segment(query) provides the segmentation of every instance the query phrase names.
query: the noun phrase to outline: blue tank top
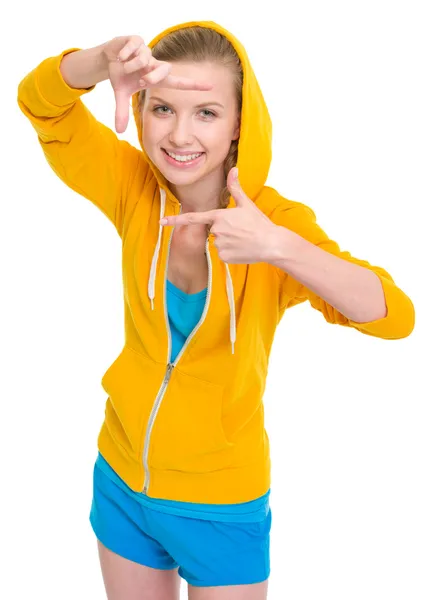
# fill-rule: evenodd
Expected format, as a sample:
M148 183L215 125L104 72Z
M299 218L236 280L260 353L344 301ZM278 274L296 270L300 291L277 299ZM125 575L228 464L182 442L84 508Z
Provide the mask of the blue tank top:
M152 498L140 492L134 492L119 476L99 453L95 464L120 487L142 504L152 509L171 514L209 520L235 522L253 522L263 520L267 515L269 507L269 500L270 490L260 498L245 503L229 504L203 504L168 500ZM207 293L207 289L194 294L186 294L167 280L167 304L172 343L171 361L174 361L191 332L201 318L204 308Z

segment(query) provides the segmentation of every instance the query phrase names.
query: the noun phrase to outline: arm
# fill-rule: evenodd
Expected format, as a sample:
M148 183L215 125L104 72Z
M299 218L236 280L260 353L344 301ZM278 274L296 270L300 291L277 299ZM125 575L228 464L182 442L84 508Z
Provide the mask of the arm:
M60 72L65 82L70 88L79 89L88 88L93 89L96 84L100 82L108 79L108 66L104 51L106 44L103 44L94 48L74 51L68 49L60 62L59 67Z
M96 120L81 100L81 96L91 91L98 82L105 80L108 76L102 52L103 45L87 50L69 49L56 56L48 58L41 63L20 82L18 89L18 105L35 130L48 164L66 185L92 202L104 213L121 234L128 195L127 191L138 171L145 177L149 168L142 153L125 141L121 141L112 130Z
M292 203L288 209L281 212L274 221L278 226L272 246L270 263L277 268L282 284L282 293L281 306L290 307L307 299L313 307L321 312L327 321L355 328L363 333L386 339L397 339L409 336L414 327L415 313L412 302L404 292L396 286L392 278L385 270L353 257L347 252L342 252L336 242L332 241L317 224L313 211L300 203Z

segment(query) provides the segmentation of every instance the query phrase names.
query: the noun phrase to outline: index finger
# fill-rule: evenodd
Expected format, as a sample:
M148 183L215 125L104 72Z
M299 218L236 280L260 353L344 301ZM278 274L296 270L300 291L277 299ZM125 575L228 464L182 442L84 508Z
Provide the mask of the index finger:
M174 76L168 75L163 81L158 84L158 86L163 87L176 89L189 90L198 90L205 91L210 90L214 87L212 84L205 82L205 83L197 81L193 79Z
M182 225L205 224L213 224L217 215L218 210L214 210L210 211L195 213L185 213L180 215L170 216L164 218L160 220L160 224L169 226L172 225Z

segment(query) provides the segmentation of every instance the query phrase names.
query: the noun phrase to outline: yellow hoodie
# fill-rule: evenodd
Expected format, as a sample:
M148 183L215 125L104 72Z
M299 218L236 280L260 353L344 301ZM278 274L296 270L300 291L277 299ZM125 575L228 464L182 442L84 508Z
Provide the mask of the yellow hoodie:
M107 394L105 417L98 438L98 448L110 465L132 489L156 498L213 504L246 502L264 495L270 487L269 441L264 425L263 397L271 347L277 326L287 308L306 300L331 323L337 323L380 338L393 339L408 337L414 326L414 308L409 298L398 288L388 273L346 253L319 228L311 208L283 197L277 191L265 185L271 161L272 126L265 101L243 46L232 34L213 22L188 22L165 30L148 45L152 48L166 33L190 25L211 27L228 38L240 56L244 72L243 97L238 163L240 183L247 194L274 223L291 229L326 251L373 270L381 278L388 311L386 318L361 324L351 321L283 271L267 263L227 265L221 261L210 235L206 243L209 273L208 290L203 316L174 362L170 364L171 341L165 296L168 258L173 227L160 227L160 216L180 213L179 202L169 189L165 179L143 150L142 125L137 109L137 94L132 100L142 151L117 138L116 133L97 121L80 98L93 89L71 89L62 78L59 68L63 55L79 49L74 47L44 61L19 83L18 104L35 129L50 168L69 186L95 204L113 223L122 240L122 265L125 311L125 343L119 355L105 373L101 382ZM228 209L236 205L232 197Z

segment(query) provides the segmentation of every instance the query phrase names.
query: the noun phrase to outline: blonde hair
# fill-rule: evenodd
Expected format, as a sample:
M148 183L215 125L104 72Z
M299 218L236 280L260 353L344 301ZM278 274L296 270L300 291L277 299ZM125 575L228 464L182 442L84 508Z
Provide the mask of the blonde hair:
M169 62L215 62L227 67L233 71L235 90L239 115L241 114L242 102L243 70L238 54L228 39L213 29L199 26L190 26L173 31L162 38L152 49L152 56L158 60ZM229 171L237 164L238 152L238 140L232 140L228 154L224 161L224 171L226 182ZM219 203L219 208L227 208L230 197L230 193L226 185L220 192ZM146 94L145 90L140 90L138 101L139 110L142 112Z

